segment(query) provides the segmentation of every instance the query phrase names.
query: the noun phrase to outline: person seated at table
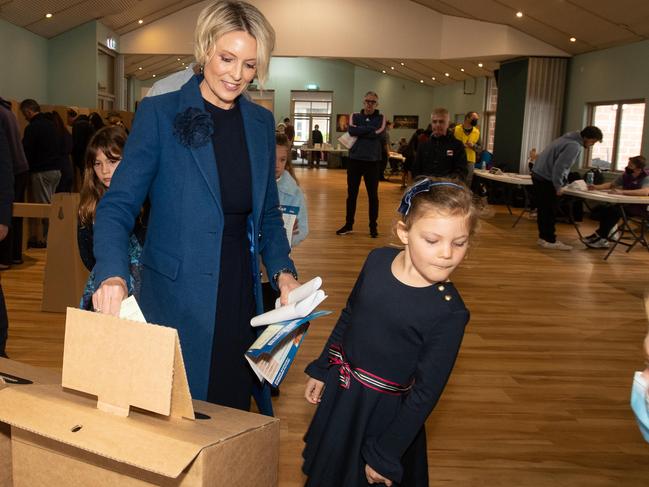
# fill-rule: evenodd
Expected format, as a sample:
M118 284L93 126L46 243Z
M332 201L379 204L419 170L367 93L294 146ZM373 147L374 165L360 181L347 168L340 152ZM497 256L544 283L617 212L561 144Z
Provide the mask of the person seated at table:
M589 185L588 190L610 190L610 193L632 196L649 196L649 178L645 169L646 165L646 160L643 156L639 155L630 158L624 172L613 181L597 185ZM594 218L600 221L598 229L592 234L584 239L584 243L591 248L605 248L609 246L608 238L622 215L620 205L599 205L593 209L592 214ZM646 205L639 204L623 205L627 216L642 216L646 211Z

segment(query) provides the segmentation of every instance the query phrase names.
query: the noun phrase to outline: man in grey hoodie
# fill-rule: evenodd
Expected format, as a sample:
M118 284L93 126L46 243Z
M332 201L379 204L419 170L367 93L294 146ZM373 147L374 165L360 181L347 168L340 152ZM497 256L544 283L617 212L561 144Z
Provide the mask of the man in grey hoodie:
M567 183L568 173L581 152L582 147L588 148L593 146L596 142L601 142L603 137L601 130L594 126L587 126L580 132L570 132L556 139L537 156L532 171L532 178L538 210L537 222L539 234L538 245L544 248L562 250L571 250L572 247L561 242L556 239L555 228L556 211L559 197L563 192L563 188Z

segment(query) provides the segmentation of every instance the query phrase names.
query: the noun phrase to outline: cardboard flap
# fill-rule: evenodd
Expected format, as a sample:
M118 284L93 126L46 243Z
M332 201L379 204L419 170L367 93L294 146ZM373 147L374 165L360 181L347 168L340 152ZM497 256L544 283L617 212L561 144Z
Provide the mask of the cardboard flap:
M62 383L64 387L98 396L98 408L118 415L127 416L131 405L163 415L172 415L179 417L194 418L190 394L179 345L177 329L126 320L111 316L72 308L67 309Z
M81 449L89 452L171 478L176 478L190 464L203 448L219 443L252 430L276 423L277 419L196 401L197 408L210 418L205 420L167 419L134 410L127 419L97 410L93 399L63 390L58 385L27 385L22 387L8 387L0 390L0 420L13 426Z

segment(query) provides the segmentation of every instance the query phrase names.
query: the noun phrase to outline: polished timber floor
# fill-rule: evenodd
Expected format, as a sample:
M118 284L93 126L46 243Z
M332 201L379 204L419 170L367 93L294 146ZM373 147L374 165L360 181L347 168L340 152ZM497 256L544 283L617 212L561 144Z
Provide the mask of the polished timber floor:
M513 220L504 207L496 207L496 216L482 221L480 234L454 278L472 315L457 363L445 393L427 422L431 486L480 486L489 487L550 486L554 487L649 486L649 445L643 442L628 404L633 371L643 366L642 341L648 327L642 303L648 284L649 251L639 248L627 254L617 250L605 263L602 251L579 248L568 253L537 248L535 222L524 219L513 229ZM311 233L293 253L303 282L319 274L329 297L322 306L335 314L314 322L274 405L281 422L280 486L302 486L301 461L302 439L314 410L303 398L304 365L319 353L351 288L369 249L395 242L390 230L401 191L396 177L380 184L380 238L372 240L367 233L367 197L362 186L354 234L337 237L334 232L344 221L346 178L344 170L297 168L298 178L307 195ZM65 315L40 312L44 250L29 250L24 264L1 273L11 324L8 354L14 359L36 365L61 367ZM577 243L573 227L559 224L559 237L567 243Z

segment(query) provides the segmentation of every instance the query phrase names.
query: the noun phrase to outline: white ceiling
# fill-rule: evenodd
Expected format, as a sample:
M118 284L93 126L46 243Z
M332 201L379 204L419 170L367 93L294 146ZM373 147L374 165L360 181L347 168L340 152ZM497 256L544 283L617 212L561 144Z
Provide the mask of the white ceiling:
M649 0L413 0L416 3L443 14L507 25L573 55L614 46L640 41L649 38ZM0 0L0 18L46 38L51 38L92 20L98 20L119 35L139 29L138 19L150 23L201 1L196 0ZM374 70L386 70L387 74L415 81L424 80L427 85L442 85L473 76L489 75L503 59L421 60L408 60L403 67L400 59L368 59L346 58L351 63ZM191 57L160 55L127 55L125 74L148 80L154 73L159 77L182 69L182 62L191 63ZM457 41L465 43L479 43L481 32L459 33ZM411 0L394 0L395 8L401 3ZM525 15L518 19L515 14L520 10ZM54 14L49 20L44 17L47 13ZM569 42L573 35L577 42ZM483 62L483 68L478 67L478 62Z

